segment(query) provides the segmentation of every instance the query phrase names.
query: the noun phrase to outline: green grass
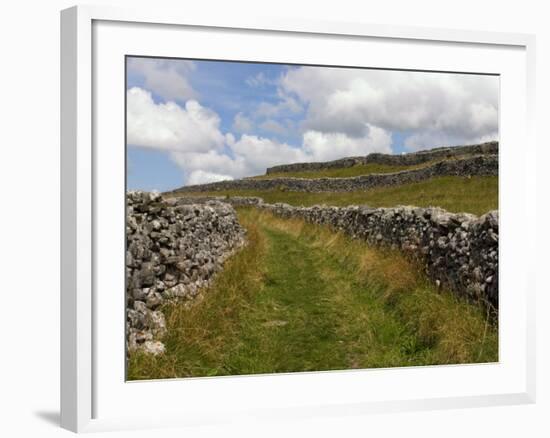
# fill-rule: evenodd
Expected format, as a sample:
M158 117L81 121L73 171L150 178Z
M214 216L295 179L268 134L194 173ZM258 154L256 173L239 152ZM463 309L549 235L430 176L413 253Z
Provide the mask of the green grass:
M167 349L165 354L157 357L136 353L129 356L128 379L139 379L246 374L481 362L498 361L498 329L490 322L481 306L462 301L449 292L438 290L423 277L421 269L396 252L373 248L323 227L307 224L300 220L284 220L254 209L239 209L239 219L248 231L249 244L229 260L210 288L204 292L204 299L191 306L172 304L166 306L168 333L163 340Z
M378 187L367 190L337 193L333 192L319 193L295 192L280 190L233 190L189 193L181 193L177 196L260 196L268 203L283 202L293 205L301 205L308 206L318 204L323 204L339 206L364 204L374 207L389 207L399 205L413 205L421 207L437 206L452 212L467 212L479 215L498 208L498 177L489 177L475 176L470 178L451 176L433 178L421 182L385 187Z

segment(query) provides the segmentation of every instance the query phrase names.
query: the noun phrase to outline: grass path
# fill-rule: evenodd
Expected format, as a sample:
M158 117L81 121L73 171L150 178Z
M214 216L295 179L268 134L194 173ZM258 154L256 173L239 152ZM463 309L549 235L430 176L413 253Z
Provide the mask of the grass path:
M250 310L243 317L240 345L231 356L229 362L233 372L256 373L283 372L356 368L367 365L368 352L361 349L361 339L372 331L371 318L379 306L370 287L354 280L353 275L330 250L299 239L287 231L264 226L263 230L268 238L270 249L266 261L268 269L265 275L263 290L255 296ZM386 339L372 339L386 344L388 356L387 366L398 365L398 360L395 364L389 356L408 342L405 326L386 311L383 332L378 334ZM409 355L407 362L414 362L414 358Z
M244 209L239 212L241 221L248 229L249 245L231 259L201 302L189 307L179 304L165 308L169 332L164 341L168 352L159 358L136 353L129 360L129 379L304 371L490 361L497 360L498 345L495 327L488 326L481 308L458 300L451 293L440 293L429 286L415 267L398 255L369 248L363 243L296 220L282 220L255 210Z

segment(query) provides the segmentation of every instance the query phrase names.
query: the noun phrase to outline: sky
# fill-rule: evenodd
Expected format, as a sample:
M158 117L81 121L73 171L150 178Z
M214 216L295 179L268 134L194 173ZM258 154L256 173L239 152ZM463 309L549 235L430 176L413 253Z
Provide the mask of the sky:
M293 162L325 161L377 152L397 154L435 147L471 144L498 139L499 78L495 76L464 74L236 62L127 57L127 189L164 191L187 185L239 178L265 173L266 167Z

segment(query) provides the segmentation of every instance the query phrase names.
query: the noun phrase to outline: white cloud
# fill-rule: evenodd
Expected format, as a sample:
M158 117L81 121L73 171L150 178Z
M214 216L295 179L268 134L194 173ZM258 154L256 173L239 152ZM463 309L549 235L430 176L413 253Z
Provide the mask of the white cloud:
M253 124L251 120L245 116L244 115L244 114L240 112L235 115L232 126L234 130L241 133L249 132L253 129Z
M188 76L196 66L192 62L135 58L128 61L129 73L143 75L145 87L166 102L155 102L150 91L137 87L127 90L127 140L129 145L169 151L171 159L183 169L187 184L197 184L260 174L268 167L291 162L324 161L376 152L392 153L392 132L406 135L404 145L411 150L440 146L473 143L495 139L498 135L498 78L486 76L307 67L291 68L275 81L261 73L245 80L250 87L276 86L278 100L262 103L251 113L238 112L233 119L232 132L222 133L220 129L221 120L217 113L201 105L196 98L197 94L188 81ZM293 145L252 134L256 128L277 134L301 133L301 143Z
M327 133L311 130L306 132L303 137L303 148L304 152L308 157L308 161L328 161L349 156L361 156L374 152L391 153L391 149L392 139L390 134L383 129L372 125L366 125L367 134L362 137L351 137L343 133Z
M212 151L200 153L187 153L175 152L171 154L173 161L181 167L188 176L186 184L195 184L200 180L204 182L208 177L210 182L217 180L238 178L265 173L265 168L273 165L307 160L307 155L300 149L291 147L290 145L251 135L242 135L240 139L231 144L227 143L227 147L230 151L229 155L223 151Z
M228 175L219 174L208 172L201 170L195 170L190 173L188 180L188 184L191 185L208 183L225 180L232 180L233 178Z
M300 147L295 147L269 139L251 135L242 135L240 139L236 141L229 133L227 146L230 151L229 155L222 150L199 153L184 153L178 152L172 153L172 158L188 175L187 184L196 184L263 174L267 167L285 163L332 160L346 156L365 155L371 152L390 152L391 136L388 132L378 127L367 126L368 134L361 138L353 138L341 133L324 133L317 131L309 131L304 134L302 143Z
M329 133L340 132L352 137L360 138L366 135L368 123L390 131L405 132L417 137L408 142L422 148L417 140L422 137L435 139L446 144L474 142L478 138L496 138L498 134L498 78L490 76L351 69L301 67L288 70L281 80L282 94L295 94L307 107L307 113L303 125L304 129ZM433 147L437 144L425 144Z
M232 146L232 152L246 164L243 170L244 174L240 176L259 174L265 172L266 167L278 164L293 162L304 161L307 157L300 148L293 147L285 143L280 143L273 140L252 135L242 135L240 139Z
M184 103L156 103L149 92L140 88L128 89L128 143L138 146L169 150L172 158L185 172L187 185L264 173L267 167L290 162L323 161L378 152L391 153L392 133L399 132L406 135L404 145L411 150L439 146L474 143L495 139L498 135L498 78L485 76L300 67L288 70L281 78L278 87L278 102L261 104L252 115L239 112L234 118L232 132L220 132L220 117L191 98ZM279 134L287 132L298 119L287 118L305 111L305 118L302 123L302 141L297 146L250 134L258 126L263 130ZM266 78L256 77L258 83Z
M195 64L191 61L183 60L167 60L148 58L128 58L127 68L129 74L137 74L143 76L145 88L166 100L179 100L184 101L188 99L198 98L198 94L189 83L188 76L195 68Z
M202 106L195 100L186 101L185 108L173 102L161 103L155 103L150 92L137 87L127 90L127 141L129 145L184 152L203 152L224 147L224 137L219 129L220 119L216 113Z
M231 157L221 151L213 151L200 153L196 152L190 153L185 153L175 152L171 154L172 160L183 169L188 177L193 171L202 171L214 174L228 176L235 178L241 177L247 175L249 167L244 158L240 156L235 156Z
M370 125L365 126L365 134L361 137L351 137L344 133L328 133L312 130L307 131L303 136L302 144L297 147L271 139L245 134L238 139L231 133L222 134L220 130L220 118L215 112L203 107L196 100L188 100L184 107L173 102L161 103L154 102L151 93L135 86L127 92L127 142L131 145L169 151L173 161L185 171L187 184L196 184L236 178L264 173L266 168L274 165L295 162L328 160L351 155L364 155L373 151L390 152L391 135L382 128Z

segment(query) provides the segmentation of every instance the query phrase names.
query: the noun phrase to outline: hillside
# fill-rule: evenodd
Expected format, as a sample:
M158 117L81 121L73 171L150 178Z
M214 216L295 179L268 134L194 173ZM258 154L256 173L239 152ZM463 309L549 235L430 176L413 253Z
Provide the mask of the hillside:
M165 194L171 196L183 196L188 193L197 192L206 192L234 190L279 190L314 193L325 192L350 192L360 190L366 190L377 187L395 186L429 180L438 177L481 177L498 176L498 154L470 155L462 154L458 157L452 156L446 159L433 162L427 162L421 165L416 164L412 167L408 164L403 165L404 169L396 172L376 173L363 174L358 176L342 177L318 177L320 175L335 171L333 167L308 171L308 178L302 178L287 176L272 176L268 173L261 178L245 178L234 180L227 180L204 184L184 186ZM363 169L373 163L363 163L346 168L348 173L358 168ZM404 163L408 163L407 154L398 156L385 156L384 160L394 157ZM296 163L288 166L290 170L309 163ZM314 163L320 166L324 163ZM365 158L369 159L370 155Z
M164 194L168 197L243 196L261 197L266 202L283 202L293 205L308 205L323 204L340 206L366 204L373 207L390 207L395 205L438 206L453 212L467 212L479 215L498 208L498 143L491 143L459 147L455 149L442 148L402 155L371 154L365 157L352 157L325 163L297 163L268 169L266 174L238 180L183 187Z

